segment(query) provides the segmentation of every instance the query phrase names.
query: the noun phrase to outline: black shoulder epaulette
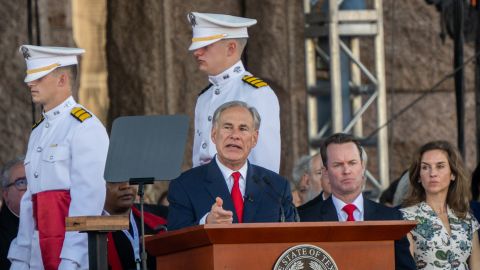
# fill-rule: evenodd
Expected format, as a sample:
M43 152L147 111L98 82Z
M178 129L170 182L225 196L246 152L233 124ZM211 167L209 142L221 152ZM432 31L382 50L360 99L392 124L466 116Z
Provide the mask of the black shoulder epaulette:
M200 96L201 95L209 89L213 84L210 83L208 86L201 90L199 94L197 95Z
M45 119L43 115L42 115L41 119L40 119L32 126L32 130L36 128L40 123L44 121L44 119Z
M269 85L264 81L261 79L257 77L255 77L251 75L246 75L241 79L245 82L256 88L264 87Z
M80 107L76 107L71 110L71 115L76 119L81 122L85 121L87 119L92 117L92 114L87 111L84 109Z

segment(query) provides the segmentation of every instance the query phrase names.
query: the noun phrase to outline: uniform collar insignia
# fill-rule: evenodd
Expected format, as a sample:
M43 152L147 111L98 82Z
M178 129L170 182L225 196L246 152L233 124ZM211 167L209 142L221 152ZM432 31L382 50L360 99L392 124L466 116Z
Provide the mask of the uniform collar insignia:
M56 107L52 109L47 112L44 112L45 118L50 121L62 115L66 112L69 112L71 109L76 103L72 96L66 99L66 100Z
M209 76L209 81L215 85L219 85L228 81L234 78L238 77L242 75L244 71L243 65L241 61L240 61L235 64L223 72L215 76Z

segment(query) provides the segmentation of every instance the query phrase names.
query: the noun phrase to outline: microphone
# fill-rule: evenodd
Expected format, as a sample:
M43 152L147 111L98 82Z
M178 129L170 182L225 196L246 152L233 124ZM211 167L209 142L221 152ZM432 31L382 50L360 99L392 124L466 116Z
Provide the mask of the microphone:
M282 197L275 191L271 183L268 179L267 177L263 177L263 181L260 181L261 180L257 177L259 176L254 175L253 178L255 183L260 183L264 188L264 183L266 183L271 191L272 189L273 191L275 194L275 195L270 192L266 192L269 196L279 203L280 209L280 222L285 222L285 210L284 210Z
M282 204L283 200L281 195L273 188L273 184L271 182L268 178L269 177L264 176L262 179L270 188L274 193L275 191L276 196L280 198L280 203ZM293 203L291 202L293 201L288 201L289 205L293 208L295 222L300 222L299 214L298 213L297 209ZM282 211L284 211L283 207L282 205L281 207Z

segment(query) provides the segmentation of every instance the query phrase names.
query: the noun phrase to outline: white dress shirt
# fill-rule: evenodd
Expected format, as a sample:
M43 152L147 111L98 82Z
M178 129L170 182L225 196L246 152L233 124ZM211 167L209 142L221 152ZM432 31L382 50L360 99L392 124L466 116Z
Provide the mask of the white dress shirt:
M357 197L352 203L356 206L356 208L353 214L355 219L355 221L363 221L364 219L364 201L362 193L360 193ZM348 217L347 213L346 212L342 210L345 205L348 205L347 204L339 199L333 194L332 195L332 199L334 206L335 206L339 222L340 221L346 221Z

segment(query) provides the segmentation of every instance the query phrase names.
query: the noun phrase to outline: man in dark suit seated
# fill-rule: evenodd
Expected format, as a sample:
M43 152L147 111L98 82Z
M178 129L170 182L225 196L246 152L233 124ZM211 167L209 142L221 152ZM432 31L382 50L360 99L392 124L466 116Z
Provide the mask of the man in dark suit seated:
M135 207L134 202L137 192L137 188L126 182L115 183L107 182L106 187L106 197L104 211L104 215L128 215L130 221L128 230L111 232L107 234L108 265L110 270L121 270L140 269L141 263L141 254L142 250L141 245L141 221L139 209ZM144 213L145 235L155 234L163 231L167 221L162 217L146 211L155 206L145 206ZM156 269L156 262L155 257L147 254L147 263L148 269Z
M248 162L247 158L250 152L257 142L259 135L260 117L256 109L240 101L232 101L221 105L215 112L212 119L211 139L215 143L217 154L210 163L186 171L181 176L170 183L168 198L169 204L168 227L170 231L201 224L219 224L263 222L294 221L294 209L291 202L292 198L288 181L276 173Z
M301 221L347 221L382 220L402 220L402 214L396 209L387 207L364 198L362 194L362 188L364 184L364 175L365 167L362 155L362 149L359 142L350 135L346 134L338 133L329 137L325 142L325 146L322 150L322 156L327 173L329 178L332 194L326 201L319 201L314 205L310 205L309 210L300 212L300 217ZM395 261L396 269L416 269L415 264L409 250L409 244L407 238L403 237L401 240L395 241Z
M20 156L12 160L8 161L2 169L0 175L2 186L2 193L3 197L0 203L0 269L9 269L11 264L7 257L8 250L13 239L17 236L19 225L20 203L21 199L27 188L27 182L24 164L24 157Z

